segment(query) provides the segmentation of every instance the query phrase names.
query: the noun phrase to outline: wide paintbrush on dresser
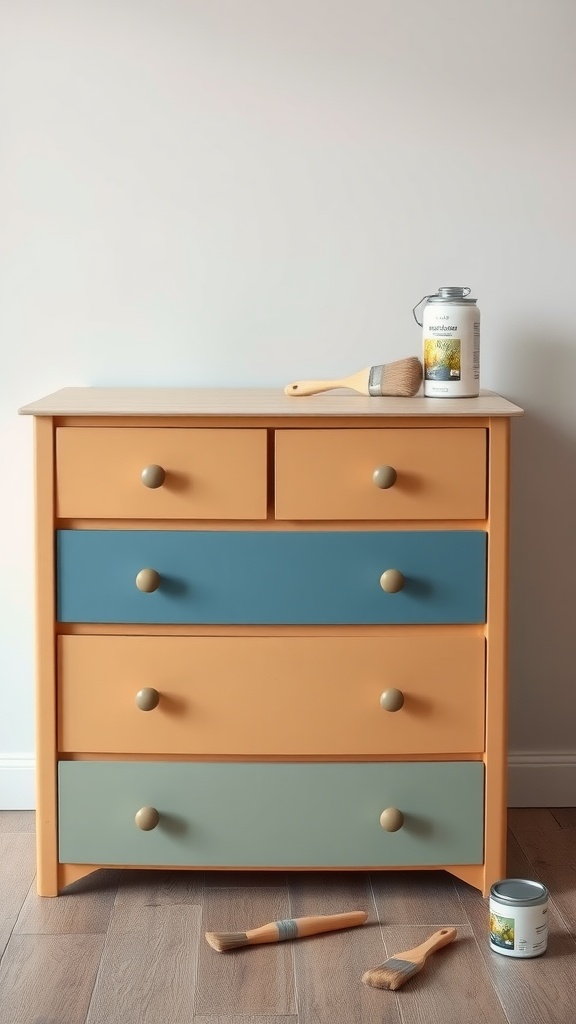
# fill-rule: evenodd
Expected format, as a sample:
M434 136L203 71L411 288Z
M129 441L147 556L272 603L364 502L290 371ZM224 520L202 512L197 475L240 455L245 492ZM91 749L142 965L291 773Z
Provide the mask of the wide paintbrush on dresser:
M521 409L491 392L474 399L368 398L339 393L295 400L274 389L66 388L19 410L35 418L36 452L37 650L37 818L38 892L53 897L77 879L103 866L205 869L446 869L486 893L505 872L509 422Z

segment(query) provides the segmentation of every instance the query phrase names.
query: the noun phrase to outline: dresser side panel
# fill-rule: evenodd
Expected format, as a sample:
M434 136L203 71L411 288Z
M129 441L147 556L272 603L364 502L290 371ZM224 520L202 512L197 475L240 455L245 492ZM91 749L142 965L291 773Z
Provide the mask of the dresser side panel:
M36 571L35 611L36 623L36 813L37 879L37 889L40 895L54 896L58 893L57 816L57 783L55 605L54 515L55 503L54 431L52 419L45 417L35 419L35 549Z
M486 822L484 895L488 894L491 884L505 875L506 863L507 805L508 633L509 569L509 446L510 423L507 419L492 420L490 431L488 488L489 496L487 581L487 614L486 711Z

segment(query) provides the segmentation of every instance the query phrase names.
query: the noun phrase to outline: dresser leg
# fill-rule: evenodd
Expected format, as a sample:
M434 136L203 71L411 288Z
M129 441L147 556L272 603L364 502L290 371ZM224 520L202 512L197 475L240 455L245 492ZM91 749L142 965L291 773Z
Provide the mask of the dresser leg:
M485 895L484 890L484 886L485 870L484 865L459 865L455 866L449 866L445 868L449 873L477 889Z
M55 848L50 850L50 844L41 829L37 831L36 846L37 872L36 877L36 888L39 896L48 897L54 897L58 895L59 889L58 866Z

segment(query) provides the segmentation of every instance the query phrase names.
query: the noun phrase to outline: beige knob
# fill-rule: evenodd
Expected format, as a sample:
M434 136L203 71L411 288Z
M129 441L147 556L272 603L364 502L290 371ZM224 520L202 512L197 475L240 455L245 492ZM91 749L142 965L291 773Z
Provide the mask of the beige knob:
M137 573L136 580L136 586L141 592L148 593L156 591L160 585L160 575L156 570L149 568L144 568Z
M384 810L380 816L380 824L383 829L388 832L395 832L401 829L404 823L404 817L401 811L396 808L392 807Z
M162 466L156 464L152 464L145 467L141 473L141 478L143 485L151 489L155 489L160 487L165 483L166 473Z
M138 828L143 831L151 831L158 825L160 818L159 812L156 808L149 806L144 806L138 810L135 816L135 822Z
M385 592L391 594L399 592L403 589L405 581L402 573L395 569L388 569L380 576L380 585Z
M141 710L146 712L154 710L159 705L160 695L156 689L150 687L146 687L139 690L136 695L135 700L137 707Z
M382 693L380 699L380 706L385 710L389 712L397 712L404 706L404 695L401 690L394 688L390 688Z
M387 465L383 465L375 468L373 475L373 482L378 488L385 489L391 488L397 482L397 471L392 467Z

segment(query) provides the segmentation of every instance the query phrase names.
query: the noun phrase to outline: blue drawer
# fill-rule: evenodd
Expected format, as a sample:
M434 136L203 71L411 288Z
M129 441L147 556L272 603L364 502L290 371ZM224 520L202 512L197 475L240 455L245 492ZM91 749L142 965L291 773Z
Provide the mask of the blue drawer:
M484 623L485 619L486 534L481 531L319 532L63 530L57 533L58 620L63 622L316 624ZM140 593L134 579L142 568L153 568L161 575L160 587L153 593ZM405 586L399 593L386 594L379 583L383 571L395 567L405 576Z

